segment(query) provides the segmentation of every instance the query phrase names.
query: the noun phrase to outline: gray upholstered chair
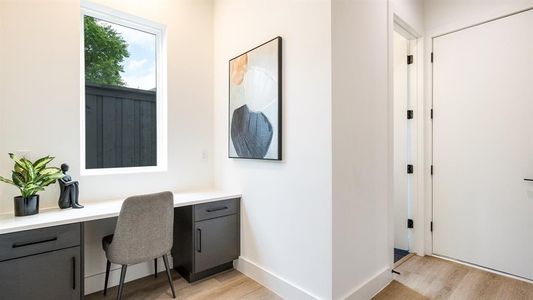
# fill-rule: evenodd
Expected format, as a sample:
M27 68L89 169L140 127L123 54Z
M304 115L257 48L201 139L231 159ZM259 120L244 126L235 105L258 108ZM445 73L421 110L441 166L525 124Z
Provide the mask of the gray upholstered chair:
M173 242L173 221L174 215L173 194L170 192L164 192L155 194L136 196L127 198L122 205L114 233L103 238L102 243L107 259L104 293L106 295L110 266L111 262L122 266L117 300L122 298L124 281L128 265L132 265L147 261L155 260L161 256L164 262L169 283L172 293L174 299L175 293L169 268L167 255L171 250Z

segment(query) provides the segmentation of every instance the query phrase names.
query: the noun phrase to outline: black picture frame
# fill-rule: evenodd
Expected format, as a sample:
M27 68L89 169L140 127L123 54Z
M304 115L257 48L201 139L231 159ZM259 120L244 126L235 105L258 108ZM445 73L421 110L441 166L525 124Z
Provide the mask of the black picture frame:
M257 46L230 59L228 63L228 158L243 159L269 160L274 161L282 161L282 86L282 40L281 36L278 36ZM232 136L231 138L232 122L231 84L232 86L231 80L232 62L243 55L248 54L277 40L277 114L277 146L277 157L256 157L232 155L231 150Z

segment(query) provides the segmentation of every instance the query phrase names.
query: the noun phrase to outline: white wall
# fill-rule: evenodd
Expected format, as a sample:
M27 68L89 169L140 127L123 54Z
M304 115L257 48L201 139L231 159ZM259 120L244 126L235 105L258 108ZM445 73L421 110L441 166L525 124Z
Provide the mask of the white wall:
M213 169L211 160L203 161L201 155L204 150L211 159L213 144L212 68L213 58L213 45L212 0L161 0L153 1L99 0L95 2L167 25L168 47L168 172L122 175L80 177L79 170L80 149L79 144L80 20L80 1L63 0L53 1L6 0L0 2L0 105L0 174L8 175L12 166L6 153L22 149L32 150L31 159L49 154L56 156L55 165L65 162L70 163L72 176L80 182L81 202L122 197L134 194L168 190L183 190L213 186ZM113 232L113 224L95 226L91 223L86 228L88 232L87 258L86 275L90 276L104 271L105 263L99 243L102 234ZM12 197L18 194L16 189L2 185L0 191L0 211L13 211ZM58 186L52 186L41 195L41 207L53 207L57 205Z
M423 11L425 2L422 0L389 0L389 12L394 14L401 19L410 30L414 31L420 35L424 33L424 26L425 28Z
M295 0L217 0L214 5L215 71L214 107L215 125L215 180L217 187L236 189L243 191L241 229L241 258L238 268L289 300L312 297L326 299L331 298L331 128L331 51L330 0L301 1ZM283 162L269 161L228 159L228 60L278 35L283 38ZM274 281L267 280L269 272Z
M390 268L392 261L393 236L392 167L392 98L388 91L392 91L392 74L389 62L393 56L389 51L392 39L393 15L397 15L418 32L422 32L422 2L418 0L406 1L364 0L360 1L334 0L332 6L332 35L333 145L333 298L368 299L391 280Z
M433 0L431 1L426 1L424 7L424 22L426 31L429 35L446 33L448 31L455 30L481 22L533 7L533 0L508 0L504 1L500 0Z
M333 67L332 76L333 98L333 266L333 299L345 298L356 292L355 298L369 298L374 292L357 291L376 276L380 278L378 286L385 284L390 276L388 270L392 249L389 245L388 237L389 201L389 165L393 163L389 156L387 82L387 18L387 1L383 0L377 1L373 0L357 1L339 0L332 3L332 25Z
M145 174L80 177L79 172L79 63L80 5L78 1L18 1L1 1L0 18L3 22L1 38L4 52L0 60L0 77L3 87L0 91L3 106L0 115L3 124L10 124L0 129L3 143L0 153L0 174L8 175L11 167L7 152L23 149L32 150L31 158L49 154L56 156L55 165L65 161L71 165L72 175L80 181L81 201L88 201L121 197L125 195L157 191L165 189L177 190L212 186L212 162L201 160L201 152L206 150L210 157L213 142L212 123L212 10L211 1L184 0L180 1L141 1L99 0L95 2L167 25L168 41L168 172ZM42 194L41 207L57 206L58 186L52 186ZM1 198L9 199L18 193L15 188L2 189ZM12 200L0 201L0 211L12 211Z

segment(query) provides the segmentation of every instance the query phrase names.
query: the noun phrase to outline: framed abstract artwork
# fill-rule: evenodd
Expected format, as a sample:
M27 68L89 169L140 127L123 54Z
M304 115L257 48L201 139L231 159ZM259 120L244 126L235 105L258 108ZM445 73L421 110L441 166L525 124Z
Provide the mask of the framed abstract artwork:
M229 158L237 158L271 160L281 160L282 156L281 105L281 92L282 41L281 37L277 37L234 58L229 61Z

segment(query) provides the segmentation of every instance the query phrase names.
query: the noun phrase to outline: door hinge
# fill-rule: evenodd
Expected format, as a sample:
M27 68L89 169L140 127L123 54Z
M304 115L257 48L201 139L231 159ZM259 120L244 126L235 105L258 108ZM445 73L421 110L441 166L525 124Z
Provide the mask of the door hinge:
M414 228L414 223L413 219L408 219L407 222L407 228Z
M431 109L430 112L430 118L433 119L433 109Z
M430 174L433 175L433 165L431 165L430 168Z
M413 56L414 55L408 55L407 58L407 62L408 66L409 64L413 64L414 61Z
M407 110L407 119L413 119L414 115L414 114L413 110Z
M433 223L431 220L430 225L430 231L433 232Z
M414 169L413 165L409 164L407 166L407 172L408 174L412 174L414 170Z
M434 59L434 55L432 51L431 53L431 63L433 63Z

